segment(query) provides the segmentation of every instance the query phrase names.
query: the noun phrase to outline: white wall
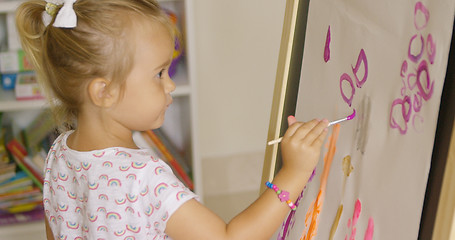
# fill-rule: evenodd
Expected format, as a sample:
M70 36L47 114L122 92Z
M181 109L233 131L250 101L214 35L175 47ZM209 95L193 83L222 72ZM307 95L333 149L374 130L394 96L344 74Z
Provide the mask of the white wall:
M206 205L227 222L253 202L257 198L259 190L274 87L285 7L285 0L193 0L194 28L194 48L192 54L195 64L195 81L197 92L195 99L197 107L197 144L202 166L202 176L203 199Z
M199 149L202 160L255 152L264 152L269 121L278 56L286 1L282 0L194 0L195 34L196 81L197 89L196 103L198 107L198 123Z

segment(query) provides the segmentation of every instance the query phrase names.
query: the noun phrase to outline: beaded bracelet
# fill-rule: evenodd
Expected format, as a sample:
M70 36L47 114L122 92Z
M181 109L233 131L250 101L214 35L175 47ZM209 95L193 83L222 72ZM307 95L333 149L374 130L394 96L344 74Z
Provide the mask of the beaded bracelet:
M273 184L268 181L265 183L267 187L273 190L277 193L278 197L279 198L281 202L286 202L291 209L291 210L295 211L297 208L297 207L289 198L289 192L280 190L277 186Z

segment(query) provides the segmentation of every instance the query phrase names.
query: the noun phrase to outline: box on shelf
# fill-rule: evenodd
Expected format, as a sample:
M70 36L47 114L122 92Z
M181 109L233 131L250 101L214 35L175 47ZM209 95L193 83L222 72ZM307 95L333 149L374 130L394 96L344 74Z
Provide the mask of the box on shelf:
M21 48L21 44L19 38L19 36L17 30L15 26L15 12L10 12L6 14L7 35L8 39L7 38L8 44L8 48L14 50L22 49Z
M16 99L19 100L23 100L42 99L44 98L42 92L42 91L37 81L36 74L33 72L30 72L26 73L21 73L17 74L15 89Z
M4 52L0 53L0 72L3 73L12 73L19 72L19 65L20 67L19 60L19 53L18 55L17 51L10 51L8 52Z
M7 73L15 73L20 72L30 71L34 70L30 62L26 57L24 51L22 50L17 50L15 51L1 52L0 55L0 72L4 74Z
M27 71L32 71L34 70L32 65L28 59L27 58L24 51L23 50L19 50L17 51L19 63L19 70L20 72Z
M1 77L2 86L4 90L12 90L14 89L17 75L16 73L5 73L7 74L2 74Z

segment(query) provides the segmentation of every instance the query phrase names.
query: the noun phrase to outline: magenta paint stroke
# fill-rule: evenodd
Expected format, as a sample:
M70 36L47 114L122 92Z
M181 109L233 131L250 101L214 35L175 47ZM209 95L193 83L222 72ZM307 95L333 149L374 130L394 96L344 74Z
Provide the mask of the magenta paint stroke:
M402 99L398 98L393 101L392 106L390 112L390 117L389 121L392 128L397 128L401 134L405 134L407 131L407 124L409 121L411 115L412 107L411 102L411 98L408 96L406 96ZM404 120L404 126L399 125L398 117L396 120L394 113L394 108L396 107L400 107L401 104L401 113L400 117Z
M413 108L414 112L416 113L420 112L423 102L422 101L422 96L418 94L416 94L414 95Z
M295 219L295 215L296 211L290 211L286 220L283 222L282 227L277 237L277 240L285 240L289 234L290 230L294 227ZM305 186L303 191L301 193L297 199L294 204L298 207L300 202L303 197L304 192L309 182L310 183L311 182L316 174L316 168L315 168L312 173L312 174L309 179L306 186Z
M350 76L346 73L343 73L340 78L340 89L342 96L343 100L350 106L352 105L352 101L355 94L355 89L353 81ZM347 97L343 89L343 81L347 81L348 82L351 89L351 93L350 97Z
M357 230L356 226L358 221L360 217L361 211L361 203L359 199L356 199L354 210L352 218L348 219L347 226L349 230L349 227L351 231L349 237L349 232L345 235L345 239L354 240L357 232Z
M389 124L391 128L397 129L402 135L406 134L408 130L408 124L413 126L415 130L423 128L424 118L419 113L424 106L425 102L429 101L433 96L435 81L430 78L430 67L429 62L432 66L436 58L436 43L431 33L427 35L426 39L419 33L412 36L408 48L408 58L402 62L400 74L403 84L400 90L401 96L393 100L390 109ZM422 2L417 2L415 6L414 17L415 29L420 32L427 26L429 19L429 11ZM411 46L420 34L421 43L420 52L416 54L411 54ZM425 18L425 22L417 23L418 13L422 13Z
M353 120L351 119L355 118L356 114L356 110L354 109L353 108L353 113L346 118L348 120Z
M404 60L402 64L400 75L400 76L404 78L408 68L408 64L406 60Z
M327 32L325 45L324 52L324 61L327 63L330 59L330 51L331 35L331 28L329 24L328 29L328 31Z
M368 76L368 64L367 57L365 53L364 49L361 49L355 66L356 67L352 66L352 70L355 80L355 85L350 75L346 73L343 73L340 77L340 84L339 82L341 95L344 101L351 107L354 96L356 91L356 87L361 89L367 80ZM345 92L346 88L343 88L343 83L344 81L348 82L349 86L351 90L350 96L348 97ZM364 74L360 81L359 77L357 75L359 71L361 66L363 66L364 70Z
M435 57L436 53L436 44L433 40L432 34L428 34L427 39L426 49L430 63L430 64L434 64Z
M368 63L366 55L364 49L361 49L358 57L357 62L355 67L352 67L352 70L356 81L356 85L358 88L362 88L362 87L366 81L368 76ZM361 81L359 79L357 75L358 72L363 62L364 70L364 75Z
M352 217L348 219L347 224L348 231L347 232L344 239L347 240L355 240L357 232L357 223L359 222L362 209L362 205L360 200L358 198L355 203L354 209ZM368 220L368 225L366 230L365 231L364 240L371 240L373 239L374 231L374 221L372 217L371 216Z
M424 59L419 65L418 69L417 70L417 76L416 83L419 90L419 94L422 96L425 101L427 101L432 97L433 93L434 81L431 81L429 73L428 66L427 62ZM426 81L425 84L422 84L421 79L422 73L425 72Z
M411 37L408 49L408 57L412 62L416 63L419 61L423 54L424 50L425 42L423 37L421 34L420 37L421 45L419 53L415 55L411 53L411 49L413 44L413 41L417 38L417 34L415 34L415 35Z
M368 221L368 225L365 233L364 240L371 240L373 239L374 231L374 222L373 218L370 217Z
M413 90L416 86L416 79L417 75L414 73L409 73L407 77L407 85L410 90Z
M429 11L424 4L420 1L416 3L414 13L414 23L415 27L417 30L421 30L424 29L427 25L429 21L430 13ZM419 24L417 22L417 17L419 12L420 12L424 15L425 19L425 21L420 27Z

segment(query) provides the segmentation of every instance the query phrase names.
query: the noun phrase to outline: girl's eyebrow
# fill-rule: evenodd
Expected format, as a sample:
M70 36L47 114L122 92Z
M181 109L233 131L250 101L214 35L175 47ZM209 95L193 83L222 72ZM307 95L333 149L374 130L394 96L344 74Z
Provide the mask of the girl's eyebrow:
M156 70L164 68L166 66L170 65L172 60L173 59L169 59L163 63L156 68L154 69Z

